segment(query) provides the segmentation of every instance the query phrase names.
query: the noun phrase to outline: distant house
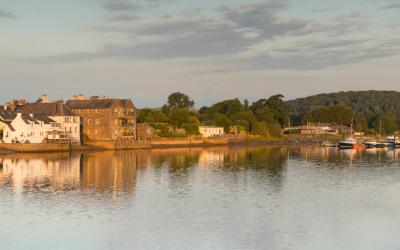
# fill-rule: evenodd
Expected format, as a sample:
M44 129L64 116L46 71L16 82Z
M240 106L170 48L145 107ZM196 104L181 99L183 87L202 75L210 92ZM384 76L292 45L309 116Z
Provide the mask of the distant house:
M23 114L18 112L1 110L0 113L0 127L1 143L48 143L58 141L68 142L68 132L61 128L60 124L45 115Z
M72 111L81 117L83 130L83 135L85 139L94 141L117 140L132 140L136 139L136 120L137 114L136 109L133 103L130 99L112 99L101 96L99 97L91 97L90 99L86 99L80 95L78 96L74 96L72 100L67 101L66 104Z
M26 114L43 115L48 117L56 122L60 125L62 129L68 132L68 137L72 143L80 143L81 141L80 117L76 114L62 101L49 102L47 96L43 96L35 103L27 103L17 109L20 113Z
M199 126L199 133L204 137L211 137L220 136L224 135L224 129L223 127L211 126Z
M303 126L299 126L300 134L305 135L314 135L331 134L338 134L339 131L338 130L326 125L301 125Z

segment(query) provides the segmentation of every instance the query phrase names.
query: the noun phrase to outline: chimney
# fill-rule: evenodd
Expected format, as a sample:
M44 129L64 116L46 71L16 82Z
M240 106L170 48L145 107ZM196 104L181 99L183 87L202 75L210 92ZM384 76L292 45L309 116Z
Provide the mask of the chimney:
M78 94L80 95L74 95L72 98L72 100L85 100L85 96L82 94Z
M39 98L39 101L42 103L49 103L49 99L47 95L45 94L43 95Z

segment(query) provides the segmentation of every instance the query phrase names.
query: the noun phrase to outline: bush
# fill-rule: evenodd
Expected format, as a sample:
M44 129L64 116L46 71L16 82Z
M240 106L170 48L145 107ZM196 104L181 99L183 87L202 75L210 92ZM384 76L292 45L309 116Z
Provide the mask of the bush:
M182 124L182 128L185 129L186 133L187 134L194 135L198 135L199 133L199 128L198 124L194 123L184 123L186 124Z

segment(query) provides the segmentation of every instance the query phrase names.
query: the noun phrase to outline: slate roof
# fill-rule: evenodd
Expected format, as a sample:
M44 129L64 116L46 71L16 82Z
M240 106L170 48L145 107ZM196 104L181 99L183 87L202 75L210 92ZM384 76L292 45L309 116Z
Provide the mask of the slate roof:
M95 99L93 100L70 100L66 102L66 104L69 108L74 109L109 109L119 104L123 107L126 108L136 109L131 100L129 99Z
M18 110L20 112L24 114L46 115L47 116L77 116L68 106L61 102L53 102L51 103L30 103L26 104Z

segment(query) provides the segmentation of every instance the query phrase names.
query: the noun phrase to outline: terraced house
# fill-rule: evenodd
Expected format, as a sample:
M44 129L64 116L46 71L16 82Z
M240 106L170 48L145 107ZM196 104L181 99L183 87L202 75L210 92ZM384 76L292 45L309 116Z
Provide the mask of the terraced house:
M83 136L84 140L95 141L107 141L130 140L136 140L136 119L137 115L136 109L133 103L130 99L114 99L103 97L91 97L87 100L81 95L79 96L74 96L72 100L67 101L66 104L73 112L80 116L83 130Z
M39 100L34 103L26 103L22 106L16 109L19 112L25 114L43 115L48 117L58 123L63 130L67 131L70 142L78 144L81 143L80 117L71 110L62 100L58 101L50 102L46 96L42 96Z

